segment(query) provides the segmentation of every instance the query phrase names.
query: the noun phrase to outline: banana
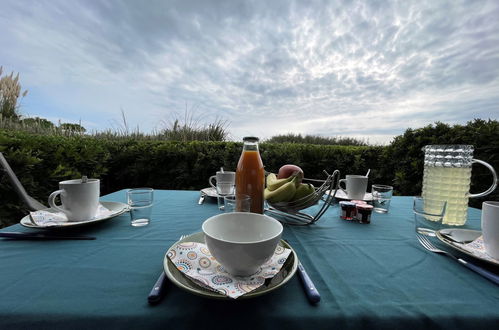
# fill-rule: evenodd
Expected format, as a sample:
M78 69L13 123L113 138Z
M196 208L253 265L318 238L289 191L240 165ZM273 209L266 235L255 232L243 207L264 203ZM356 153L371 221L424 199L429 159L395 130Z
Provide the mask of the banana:
M266 178L266 184L268 188L271 184L273 184L277 179L277 178L276 174L272 173L269 173Z
M268 201L272 203L282 202L286 202L291 200L295 194L296 190L296 184L297 178L293 177L290 181L282 185L278 188L274 190L271 190L267 188L264 191L264 198Z
M272 173L270 173L267 177L266 184L267 182L267 189L270 191L274 191L285 184L293 180L296 176L291 176L287 178L279 179L278 180L276 174Z
M292 199L292 201L295 201L305 197L315 192L314 186L312 184L308 184L302 183L297 188L295 194Z

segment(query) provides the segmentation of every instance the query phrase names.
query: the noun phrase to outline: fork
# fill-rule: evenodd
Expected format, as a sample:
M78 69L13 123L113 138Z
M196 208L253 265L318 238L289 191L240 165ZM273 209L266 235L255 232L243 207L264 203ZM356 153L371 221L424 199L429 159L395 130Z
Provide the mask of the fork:
M149 304L155 304L159 302L162 298L164 294L164 289L166 285L166 275L164 269L157 280L148 296L148 300ZM184 239L188 235L181 235L179 239L180 240Z
M493 273L485 269L463 259L459 258L452 254L446 251L437 248L430 242L428 238L416 232L417 239L425 249L435 253L443 254L448 256L460 263L466 267L476 272L494 283L499 285L499 275Z
M206 194L205 194L201 192L200 195L200 199L199 197L198 203L199 205L203 204L204 201L206 197Z

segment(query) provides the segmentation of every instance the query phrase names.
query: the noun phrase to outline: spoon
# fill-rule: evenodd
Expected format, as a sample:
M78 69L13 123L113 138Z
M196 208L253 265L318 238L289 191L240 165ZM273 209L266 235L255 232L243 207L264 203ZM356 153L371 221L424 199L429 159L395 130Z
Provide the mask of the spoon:
M441 235L450 240L456 243L459 243L464 244L472 242L477 239L480 235L480 232L467 230L453 229L447 228L439 231Z
M371 169L369 169L365 176L368 177L369 174Z

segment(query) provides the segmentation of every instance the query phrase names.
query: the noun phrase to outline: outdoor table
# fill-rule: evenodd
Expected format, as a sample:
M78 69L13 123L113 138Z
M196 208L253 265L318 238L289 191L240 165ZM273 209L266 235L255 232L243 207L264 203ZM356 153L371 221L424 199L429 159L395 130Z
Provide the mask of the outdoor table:
M447 257L424 250L415 237L412 197L393 197L388 215L373 213L371 224L362 224L340 220L337 205L332 205L317 223L307 226L284 225L283 238L288 240L321 294L321 302L315 305L309 303L297 275L279 289L255 298L235 300L215 300L193 295L168 282L166 295L160 304L152 306L147 303L147 296L162 270L165 251L183 235L201 231L202 221L220 212L216 203L197 204L200 192L156 190L152 222L146 227L131 227L128 213L94 225L77 228L76 233L98 237L92 241L28 241L0 239L0 329L27 328L111 329L160 328L182 329L227 328L233 329L406 328L499 329L499 287ZM480 210L470 208L467 228L480 229ZM105 201L125 202L125 190L101 197ZM31 231L17 224L1 231Z

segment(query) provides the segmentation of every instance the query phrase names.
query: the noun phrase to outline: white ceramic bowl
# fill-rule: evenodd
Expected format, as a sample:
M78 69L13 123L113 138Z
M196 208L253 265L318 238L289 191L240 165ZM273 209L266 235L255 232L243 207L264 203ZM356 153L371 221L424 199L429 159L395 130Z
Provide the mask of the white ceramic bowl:
M232 212L217 215L205 220L202 225L202 229L205 235L205 242L210 252L221 265L230 273L237 276L248 276L257 272L262 264L269 260L272 256L280 239L283 229L282 223L269 216L254 213L244 212Z

